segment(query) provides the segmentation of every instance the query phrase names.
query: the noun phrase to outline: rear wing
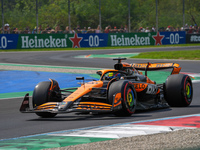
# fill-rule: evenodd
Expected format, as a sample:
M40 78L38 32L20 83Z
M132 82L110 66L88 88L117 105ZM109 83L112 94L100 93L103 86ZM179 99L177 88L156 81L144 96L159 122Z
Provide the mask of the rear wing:
M130 64L132 67L138 70L145 70L145 74L146 76L147 72L146 74L147 71L155 70L159 70L172 68L172 70L171 74L179 74L179 73L181 69L181 67L179 67L180 65L176 63L151 63L147 62L149 63L138 63Z

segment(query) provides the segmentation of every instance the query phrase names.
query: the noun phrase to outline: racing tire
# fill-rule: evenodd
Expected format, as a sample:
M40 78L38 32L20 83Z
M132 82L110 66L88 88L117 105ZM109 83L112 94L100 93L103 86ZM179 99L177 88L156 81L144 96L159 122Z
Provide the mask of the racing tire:
M121 93L121 101L122 107L121 109L114 112L115 115L118 116L130 116L135 112L136 108L137 100L137 95L134 86L129 81L123 80L118 80L120 81L113 82L110 86L108 92L108 99L110 104L113 104L113 95L115 95L117 93Z
M180 74L176 74L174 75L170 75L167 79L165 83L164 93L165 99L170 106L173 107L186 107L190 105L192 101L193 93L193 89L192 82L189 76L187 75Z
M50 88L51 82L49 81L45 81L43 82L39 82L41 83L37 84L33 92L32 101L33 108L37 107L38 106L47 102L49 102L50 97L51 99L50 92ZM35 114L43 118L52 118L56 116L57 114L58 113L42 112L38 112Z

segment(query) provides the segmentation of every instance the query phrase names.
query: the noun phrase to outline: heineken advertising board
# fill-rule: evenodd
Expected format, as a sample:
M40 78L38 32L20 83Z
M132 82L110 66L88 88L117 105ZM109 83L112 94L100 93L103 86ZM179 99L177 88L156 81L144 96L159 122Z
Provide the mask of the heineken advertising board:
M103 33L97 34L46 34L18 34L20 35L14 34L0 34L0 49L21 49L42 48L72 48L91 47L122 46L135 46L152 45L156 45L179 44L184 44L186 39L186 35L185 32L152 32L148 33L113 33L107 34Z
M19 35L19 39L17 47L18 49L37 48L65 48L69 47L71 48L90 47L106 47L107 45L108 38L108 34L30 34L32 35L26 34L22 34L24 35Z
M153 41L152 35L153 35L157 34L153 32L151 33L121 33L109 34L108 45L109 46L133 46L150 45L154 45L154 39Z
M186 33L183 31L181 32L161 32L155 33L157 32L143 33L123 33L113 34L109 34L108 46L132 46L149 45L162 45L179 44L185 44L186 37Z
M21 34L23 35L19 35L19 38L17 48L20 49L38 48L63 48L68 47L69 43L69 39L67 33L66 35L64 34Z

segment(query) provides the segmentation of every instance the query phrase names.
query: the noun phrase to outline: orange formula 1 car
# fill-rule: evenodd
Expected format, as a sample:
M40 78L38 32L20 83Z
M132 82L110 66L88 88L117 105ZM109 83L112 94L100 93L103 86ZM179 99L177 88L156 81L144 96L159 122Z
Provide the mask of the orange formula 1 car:
M138 109L145 109L160 108L172 106L179 107L185 107L190 105L192 101L193 91L192 83L190 77L187 75L179 74L180 70L179 64L173 63L152 63L128 64L121 61L127 58L115 58L119 62L114 65L114 69L96 71L100 78L98 81L85 82L84 77L77 77L76 79L81 81L81 87L61 90L57 81L53 80L41 82L37 84L33 92L32 99L32 107L29 101L29 94L26 94L22 103L20 110L23 113L35 113L41 117L53 117L60 113L79 112L93 112L97 113L106 112L115 114L117 116L130 116ZM166 79L165 83L160 84L156 84L156 82L151 80L147 77L147 71L151 71L164 69L168 69L172 69L171 73ZM144 76L139 70L146 71Z

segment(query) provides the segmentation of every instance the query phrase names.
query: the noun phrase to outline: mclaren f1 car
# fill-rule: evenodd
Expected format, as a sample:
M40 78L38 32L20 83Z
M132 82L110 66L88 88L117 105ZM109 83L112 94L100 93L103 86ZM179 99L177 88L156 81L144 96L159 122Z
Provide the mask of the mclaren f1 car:
M99 76L99 80L92 80L88 81L82 77L75 78L81 82L81 86L77 88L60 89L58 82L52 79L49 81L40 82L35 86L32 97L32 103L28 93L25 96L19 111L25 113L35 113L41 117L54 117L60 113L78 112L107 113L112 113L118 116L130 116L137 110L143 110L155 108L176 107L186 107L191 104L193 95L193 88L191 79L188 75L180 74L181 67L176 63L136 63L130 64L123 62L121 62L127 58L114 58L118 62L114 65L114 69L100 70L96 72ZM147 73L155 70L161 70L164 69L170 69L172 70L164 83L158 84L147 76Z

